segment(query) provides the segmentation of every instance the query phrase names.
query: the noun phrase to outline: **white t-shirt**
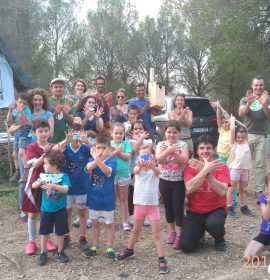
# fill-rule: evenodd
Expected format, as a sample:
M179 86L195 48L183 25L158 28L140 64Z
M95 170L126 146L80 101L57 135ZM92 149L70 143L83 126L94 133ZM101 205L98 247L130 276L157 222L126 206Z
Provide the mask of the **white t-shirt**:
M158 193L159 177L155 176L153 170L149 170L147 171L141 170L140 173L135 175L135 180L134 191L133 202L134 204L145 205L158 205Z
M251 153L250 150L248 143L247 142L242 144L234 143L231 148L231 153L227 164L229 168L238 169L251 169L252 167Z

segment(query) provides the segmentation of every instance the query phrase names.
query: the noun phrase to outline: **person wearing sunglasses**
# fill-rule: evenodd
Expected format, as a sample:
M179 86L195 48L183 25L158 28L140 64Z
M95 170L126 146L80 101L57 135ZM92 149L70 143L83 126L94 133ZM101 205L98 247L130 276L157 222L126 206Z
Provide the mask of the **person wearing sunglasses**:
M127 121L127 117L128 105L124 102L126 102L126 93L125 89L121 88L118 90L117 91L116 95L117 101L117 105L113 106L110 110L111 116L111 124L118 122L123 123Z

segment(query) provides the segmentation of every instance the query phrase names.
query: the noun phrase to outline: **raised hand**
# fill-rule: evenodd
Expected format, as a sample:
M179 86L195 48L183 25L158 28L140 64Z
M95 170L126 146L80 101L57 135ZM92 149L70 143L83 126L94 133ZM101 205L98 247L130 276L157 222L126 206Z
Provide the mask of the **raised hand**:
M21 116L19 120L19 125L22 126L28 125L32 122L30 120L22 110Z
M66 134L66 140L65 138L66 142L67 143L71 143L73 140L73 136L75 132L75 131L71 129L70 128Z
M56 114L60 114L61 110L62 112L62 107L60 103L60 100L57 99L54 106L54 110Z
M16 107L16 103L11 103L8 107L9 111L13 111Z
M188 161L188 164L199 172L203 169L204 165L204 162L202 162L196 159L192 158Z
M80 133L80 140L85 143L89 140L88 139L87 132L85 130L81 130Z
M218 160L210 161L206 161L208 160L204 158L203 161L204 159L204 166L203 168L208 174L212 172L217 170L221 170L223 164Z
M95 115L96 118L98 118L102 116L103 113L104 115L104 111L102 107L97 107L97 109L94 115Z
M259 101L263 104L261 105L265 105L267 100L269 96L267 91L264 91L259 99Z
M65 115L68 115L69 114L72 107L72 103L67 101L66 100L63 106L62 104L62 110Z
M251 90L248 90L246 93L246 97L247 103L251 104L255 99L255 96L254 98L253 94Z

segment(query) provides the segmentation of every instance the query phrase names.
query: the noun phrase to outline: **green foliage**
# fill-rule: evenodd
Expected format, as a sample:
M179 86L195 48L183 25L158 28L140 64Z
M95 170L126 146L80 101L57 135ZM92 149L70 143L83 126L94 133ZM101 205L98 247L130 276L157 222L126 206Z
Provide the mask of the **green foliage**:
M167 93L178 91L180 84L184 87L188 93L200 96L209 96L215 99L219 99L231 113L237 110L239 99L249 87L252 76L259 74L269 77L270 71L269 30L270 2L265 0L210 0L206 1L196 0L163 0L157 19L147 17L142 21L138 23L138 13L132 5L124 0L98 0L97 10L89 10L86 22L77 22L76 15L83 1L59 0L49 1L31 0L31 39L33 58L33 71L36 84L46 87L53 76L62 75L70 81L80 77L86 80L89 85L93 85L96 75L102 75L106 78L108 90L114 91L121 87L126 88L129 97L134 96L134 83L148 81L150 67L155 67L156 79L165 84ZM270 80L266 81L266 85L270 85Z

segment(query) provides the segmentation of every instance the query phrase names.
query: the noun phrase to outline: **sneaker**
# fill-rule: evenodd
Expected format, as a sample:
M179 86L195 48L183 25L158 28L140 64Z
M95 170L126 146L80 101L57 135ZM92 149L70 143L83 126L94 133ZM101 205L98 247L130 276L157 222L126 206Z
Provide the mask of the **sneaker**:
M16 171L10 179L9 182L12 183L17 183L20 179L20 173Z
M62 252L57 252L57 258L59 261L59 262L63 263L67 263L69 261L69 257L65 255L64 251L60 251Z
M236 214L234 206L228 206L227 210L228 216L233 217L237 217L237 214Z
M118 261L127 260L133 258L134 258L135 254L134 256L134 249L130 249L126 248L124 250L117 255L117 259Z
M170 244L174 244L176 237L176 232L174 231L170 231L167 237L167 243Z
M90 257L95 256L100 252L100 248L98 248L95 246L92 247L88 249L90 250L85 251L84 255L87 257Z
M108 248L107 251L107 256L108 260L117 260L116 257L116 256L112 248Z
M159 269L159 274L165 274L169 272L167 265L167 263L165 259L161 259L163 260L159 260L159 265L158 263Z
M180 236L176 236L173 246L174 249L179 250L180 250Z
M128 224L123 224L123 230L126 231L130 231L131 229L130 225Z
M49 237L46 245L47 251L54 252L55 252L57 248L53 241L52 241Z
M234 208L238 208L239 204L237 201L233 201L232 204L232 205Z
M87 219L87 227L89 230L92 226L92 220L91 219Z
M64 249L65 249L69 246L70 242L70 236L66 235L64 237Z
M34 255L37 248L36 241L29 241L27 244L25 251L25 254L28 255Z
M48 260L47 254L46 252L42 252L39 256L37 260L38 265L42 266L46 264Z
M128 223L133 226L134 224L134 215L130 215L128 219Z
M215 240L215 250L218 251L226 251L227 249L227 245L224 239L222 241L216 242Z
M148 218L146 217L143 223L144 226L150 226L150 223Z
M77 219L73 221L72 225L73 227L77 227L78 229L79 225L79 216Z
M79 240L80 247L83 251L87 251L91 248L90 247L86 239L81 239L83 240Z
M26 223L28 221L28 217L26 213L22 212L20 212L19 219L21 221Z
M240 210L242 214L245 214L243 215L254 217L255 215L255 213L250 210L247 205L243 205L245 206L241 206Z

